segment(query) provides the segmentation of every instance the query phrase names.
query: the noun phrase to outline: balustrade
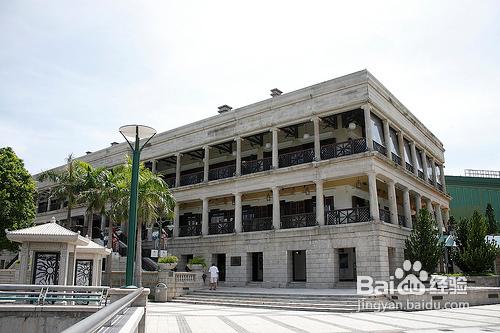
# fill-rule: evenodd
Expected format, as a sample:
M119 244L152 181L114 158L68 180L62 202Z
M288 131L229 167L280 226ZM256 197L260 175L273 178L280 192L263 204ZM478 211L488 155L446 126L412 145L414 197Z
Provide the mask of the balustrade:
M199 171L201 172L197 172L184 175L181 175L180 180L180 185L183 186L195 184L204 182L204 176L203 171Z
M280 155L279 156L279 167L285 167L302 164L312 162L314 159L314 150L315 149L311 148L305 150L297 151Z
M174 188L176 183L176 178L174 177L168 177L170 178L165 178L164 180L166 184L167 184L169 188Z
M395 153L391 153L392 161L399 165L401 164L401 157L400 157L396 154Z
M367 151L366 140L365 138L356 139L343 142L326 145L321 147L321 159L329 159L361 153Z
M197 236L201 235L202 226L200 221L200 223L187 225L180 225L179 228L179 237L196 236Z
M373 141L373 144L374 150L380 153L385 156L386 154L386 147L375 141Z
M233 177L235 174L236 169L236 165L227 165L229 166L225 166L209 170L209 180L215 180Z
M423 171L419 170L418 171L418 177L422 179L423 180L424 179L424 175Z
M302 214L297 214L281 216L281 229L297 228L313 226L317 225L316 217L316 213L300 213Z
M241 166L241 171L243 175L260 172L263 171L270 170L272 166L272 158L263 158L263 159L248 161L242 161Z
M401 226L405 226L406 224L406 217L403 215L399 215L398 213L398 224Z
M328 225L347 224L351 223L366 222L371 220L370 214L369 207L356 207L358 208L339 209L325 212L325 223Z
M209 234L225 234L234 233L234 221L224 221L222 222L213 222L209 224Z
M380 220L384 222L389 223L391 222L390 215L390 211L388 210L383 209L379 209L379 212Z
M412 173L414 172L414 167L410 164L406 162L405 164L406 168L406 170Z
M272 223L272 217L263 217L261 218L256 218L247 220L243 220L243 232L261 231L266 230L271 230L273 226Z

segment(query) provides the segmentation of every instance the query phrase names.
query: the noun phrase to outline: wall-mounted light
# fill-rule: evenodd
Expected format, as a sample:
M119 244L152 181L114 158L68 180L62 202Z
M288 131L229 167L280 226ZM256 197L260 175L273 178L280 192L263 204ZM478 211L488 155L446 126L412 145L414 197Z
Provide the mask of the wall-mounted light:
M311 194L310 193L308 186L304 186L306 196L307 195Z
M309 133L304 133L303 138L303 139L307 139L311 137L310 136Z
M271 201L271 195L268 191L266 198L266 199L268 202Z
M352 122L351 121L348 125L349 130L355 130L357 126L356 123Z
M265 142L265 147L266 149L270 149L272 147L271 143L267 142L266 144Z
M237 152L236 151L232 151L232 156L236 156L237 154Z
M356 187L359 189L360 189L362 185L360 179L358 178L356 183Z

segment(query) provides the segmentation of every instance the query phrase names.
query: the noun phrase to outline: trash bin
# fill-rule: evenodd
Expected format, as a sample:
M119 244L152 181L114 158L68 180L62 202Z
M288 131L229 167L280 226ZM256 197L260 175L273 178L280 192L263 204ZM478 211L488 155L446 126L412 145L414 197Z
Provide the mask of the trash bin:
M167 302L167 288L166 284L162 283L158 283L155 288L155 302Z

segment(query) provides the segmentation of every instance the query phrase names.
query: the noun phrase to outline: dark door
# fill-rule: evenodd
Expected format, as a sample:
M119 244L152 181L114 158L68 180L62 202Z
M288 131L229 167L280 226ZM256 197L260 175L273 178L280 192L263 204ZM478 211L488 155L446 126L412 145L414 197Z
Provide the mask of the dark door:
M256 252L252 253L252 281L263 281L263 253L261 252Z
M38 252L35 255L34 267L33 272L33 284L38 285L57 285L58 283L59 263L60 253Z
M219 281L225 281L226 267L226 254L217 254L217 265L219 272Z
M92 279L93 261L91 260L81 260L77 259L76 262L74 282L75 285L80 286L91 286L92 284Z
M305 282L306 280L306 251L302 250L300 251L293 251L292 254L292 262L293 268L292 266L293 274L293 281L301 281Z

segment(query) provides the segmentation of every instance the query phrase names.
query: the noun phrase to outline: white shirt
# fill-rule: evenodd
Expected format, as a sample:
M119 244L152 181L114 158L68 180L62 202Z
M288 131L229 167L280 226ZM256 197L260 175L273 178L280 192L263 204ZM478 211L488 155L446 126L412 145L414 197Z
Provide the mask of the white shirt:
M216 266L211 266L208 270L210 274L211 277L218 277L219 270L218 269Z

